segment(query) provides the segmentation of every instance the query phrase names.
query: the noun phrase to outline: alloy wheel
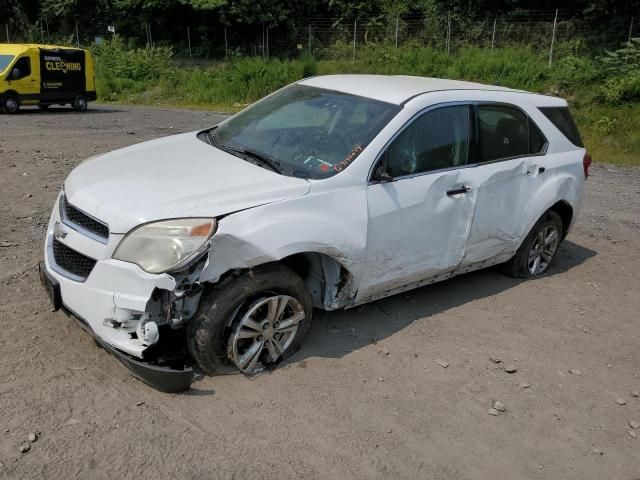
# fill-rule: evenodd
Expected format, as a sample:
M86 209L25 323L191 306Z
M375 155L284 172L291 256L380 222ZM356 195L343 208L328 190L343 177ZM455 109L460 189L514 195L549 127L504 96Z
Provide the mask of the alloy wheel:
M558 228L554 225L548 225L541 229L536 237L529 253L527 267L530 274L534 276L540 275L546 271L557 250L559 245L560 235Z
M273 295L268 297L264 297L254 302L238 322L229 340L229 357L239 370L248 374L255 373L261 369L265 363L274 363L278 361L294 340L299 324L306 316L301 302L293 297L285 295Z

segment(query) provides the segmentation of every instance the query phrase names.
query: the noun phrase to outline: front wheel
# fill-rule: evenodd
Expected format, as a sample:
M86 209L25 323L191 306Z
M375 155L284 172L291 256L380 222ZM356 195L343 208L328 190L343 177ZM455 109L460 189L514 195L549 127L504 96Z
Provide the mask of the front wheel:
M537 222L529 233L513 258L505 264L506 273L516 278L532 278L540 276L546 273L558 250L562 238L563 226L562 221L559 215L553 211L549 211Z
M13 95L6 95L0 99L0 111L10 114L14 114L18 112L20 105L18 98Z
M297 351L311 324L312 314L312 301L302 279L291 270L281 265L268 265L245 273L239 276L232 276L220 282L203 300L199 313L190 323L187 338L189 349L200 368L209 375L215 375L232 366L246 374L254 374L266 367L273 366Z

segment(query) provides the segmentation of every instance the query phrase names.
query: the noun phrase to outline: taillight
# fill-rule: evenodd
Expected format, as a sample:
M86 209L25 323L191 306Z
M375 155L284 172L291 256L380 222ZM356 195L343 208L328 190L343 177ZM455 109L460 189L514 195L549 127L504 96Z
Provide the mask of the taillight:
M587 179L589 175L589 168L591 167L592 163L592 159L589 153L585 151L585 154L583 158L583 166L585 179Z

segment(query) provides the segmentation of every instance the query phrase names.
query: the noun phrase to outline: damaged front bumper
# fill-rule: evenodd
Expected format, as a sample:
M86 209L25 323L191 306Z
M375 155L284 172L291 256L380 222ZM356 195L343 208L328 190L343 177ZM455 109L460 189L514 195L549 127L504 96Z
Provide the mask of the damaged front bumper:
M163 351L154 351L152 355L145 355L154 359L139 359L116 348L96 334L89 322L73 310L63 302L60 283L53 274L48 271L45 262L39 262L40 279L51 300L54 310L61 309L77 322L80 327L91 335L99 345L112 355L128 369L133 376L160 391L170 393L188 390L193 382L196 374L193 368L179 358L173 357L174 366L156 364ZM146 350L158 349L158 345ZM182 362L182 368L176 367ZM172 349L170 344L167 348ZM169 343L165 341L165 346Z
M55 309L62 308L73 315L80 323L104 348L115 356L138 378L162 391L177 391L187 389L193 379L192 359L187 351L184 326L197 310L202 289L198 281L202 264L195 264L188 270L174 274L149 274L134 264L113 259L113 252L124 235L109 232L108 236L99 237L68 218L60 206L65 196L61 193L51 215L44 247L44 261L39 264L41 281L47 290Z

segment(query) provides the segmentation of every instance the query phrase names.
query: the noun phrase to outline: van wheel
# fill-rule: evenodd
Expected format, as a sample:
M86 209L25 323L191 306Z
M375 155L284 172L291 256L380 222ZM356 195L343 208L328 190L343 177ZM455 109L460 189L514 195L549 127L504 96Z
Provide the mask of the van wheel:
M86 111L88 107L88 103L86 97L82 95L78 95L75 99L73 105L74 110L81 112L85 112Z
M298 350L311 325L312 315L312 299L301 278L291 270L281 265L269 265L255 269L241 275L228 277L215 286L203 300L198 314L189 324L187 337L188 347L193 357L204 373L211 375L228 371L230 365L248 375L254 374L265 368L274 366Z
M14 114L18 112L19 108L19 100L13 95L5 95L0 101L0 107L3 112L10 114Z
M562 221L559 215L553 211L549 211L536 223L525 239L513 258L508 262L504 266L506 273L515 278L533 278L543 275L548 269L551 263L555 257L562 239L563 226Z

